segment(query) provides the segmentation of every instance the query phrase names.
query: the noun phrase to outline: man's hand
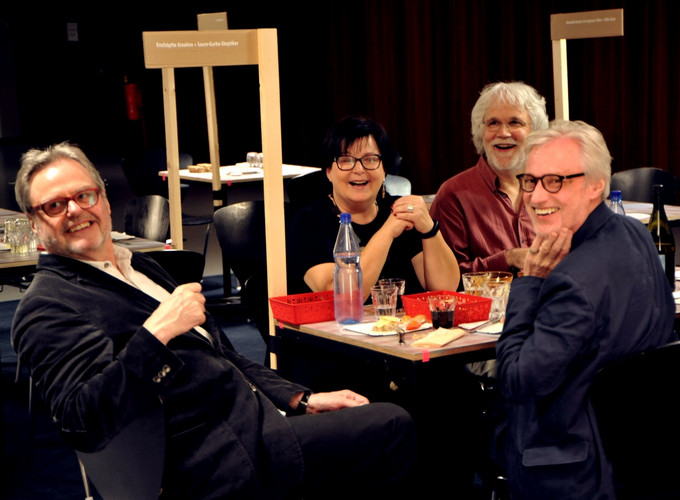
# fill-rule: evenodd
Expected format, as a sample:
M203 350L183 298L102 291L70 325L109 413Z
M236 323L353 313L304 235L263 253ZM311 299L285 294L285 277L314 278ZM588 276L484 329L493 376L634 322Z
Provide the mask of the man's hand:
M515 248L509 249L505 251L505 256L508 268L516 268L522 270L526 256L529 252L529 248L522 247L520 248Z
M202 324L206 321L205 310L205 298L201 293L201 285L197 283L188 283L177 287L169 297L164 300L145 322L143 326L166 345L173 338L185 333L193 328Z
M317 414L337 410L342 408L359 406L368 404L369 400L363 396L349 390L320 393L313 393L310 397L307 404L307 414ZM303 393L299 393L291 401L290 406L296 409Z
M539 235L538 234L525 258L523 270L523 276L534 276L543 278L547 277L554 268L570 251L573 232L566 228L562 228L559 233L555 232L545 235Z

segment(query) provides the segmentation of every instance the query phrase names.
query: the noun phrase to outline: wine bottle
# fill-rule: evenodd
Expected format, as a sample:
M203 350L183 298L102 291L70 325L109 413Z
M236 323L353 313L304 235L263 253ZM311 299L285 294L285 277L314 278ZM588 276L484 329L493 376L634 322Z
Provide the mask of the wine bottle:
M672 230L665 212L662 194L663 186L658 184L653 186L653 210L648 225L648 229L650 232L666 275L672 290L675 290L675 243Z

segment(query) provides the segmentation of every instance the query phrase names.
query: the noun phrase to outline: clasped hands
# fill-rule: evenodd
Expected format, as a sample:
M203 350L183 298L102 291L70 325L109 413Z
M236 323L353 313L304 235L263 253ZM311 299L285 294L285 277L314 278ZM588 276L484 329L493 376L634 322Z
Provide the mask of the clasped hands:
M421 233L426 233L432 229L434 223L430 215L424 200L421 196L411 195L400 197L395 201L392 207L392 215L395 217L389 217L386 224L392 224L395 228L399 228L399 232L393 236L395 237L405 230L409 230L414 229ZM398 221L401 224L394 224Z

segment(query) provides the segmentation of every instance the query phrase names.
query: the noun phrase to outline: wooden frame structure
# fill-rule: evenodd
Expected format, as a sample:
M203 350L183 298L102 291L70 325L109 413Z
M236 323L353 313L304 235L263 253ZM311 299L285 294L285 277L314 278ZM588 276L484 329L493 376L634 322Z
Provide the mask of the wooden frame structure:
M566 14L551 14L551 30L555 103L555 118L569 120L568 78L566 44L567 39L623 36L623 9L606 10L582 12Z
M156 32L143 32L145 64L147 68L162 69L169 198L170 202L170 224L173 247L181 249L183 245L179 169L179 155L175 76L175 68L203 68L211 166L213 174L213 203L215 211L222 206L219 169L220 165L213 67L220 66L257 65L259 70L260 102L263 161L267 267L268 273L268 297L287 295L283 180L279 80L277 34L276 29L257 29L253 30L211 30ZM270 308L269 321L269 331L273 336L274 320ZM272 354L271 367L276 368L275 358Z

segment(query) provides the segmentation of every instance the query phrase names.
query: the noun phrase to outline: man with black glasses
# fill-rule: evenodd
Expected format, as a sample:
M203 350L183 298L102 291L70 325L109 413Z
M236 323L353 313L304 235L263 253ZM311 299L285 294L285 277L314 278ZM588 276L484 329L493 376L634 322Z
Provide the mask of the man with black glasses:
M513 281L502 334L497 345L498 381L509 410L505 435L505 463L512 498L533 499L614 499L615 491L611 469L604 455L594 413L587 396L593 377L602 366L630 354L677 340L673 330L675 307L669 286L647 228L634 219L614 214L604 203L609 191L611 157L603 137L597 129L582 122L555 121L549 129L531 133L525 141L526 163L524 173L517 176L525 205L534 225L536 237L524 261L523 276Z
M314 393L235 353L224 333L205 311L205 299L197 282L178 286L150 257L112 245L109 203L101 176L79 148L62 143L43 150L32 150L24 155L15 188L18 204L26 213L47 252L40 255L36 277L20 302L12 328L12 341L23 363L29 367L34 384L48 405L53 419L68 444L85 453L101 449L131 421L162 406L167 436L162 498L337 498L346 496L345 485L351 485L351 496L373 498L385 491L401 492L406 485L400 482L412 465L417 448L413 421L403 409L387 403L368 404L367 398L350 391Z

